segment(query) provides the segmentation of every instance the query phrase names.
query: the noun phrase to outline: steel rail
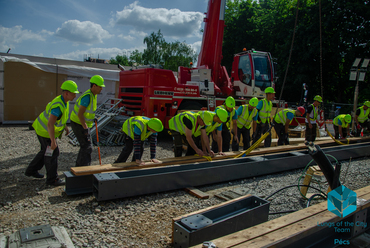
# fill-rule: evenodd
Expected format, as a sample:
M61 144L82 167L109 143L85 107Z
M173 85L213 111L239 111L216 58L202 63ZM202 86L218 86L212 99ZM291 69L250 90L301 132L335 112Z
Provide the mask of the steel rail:
M216 183L224 182L276 173L291 170L304 168L312 159L307 150L302 151L293 151L261 156L251 156L235 159L228 159L201 163L143 169L126 171L111 173L101 173L92 175L80 176L76 176L69 172L65 172L66 180L65 191L67 195L73 195L92 192L98 201L122 198L167 191ZM353 159L370 155L370 142L358 144L326 148L322 148L325 153L333 156L338 160Z

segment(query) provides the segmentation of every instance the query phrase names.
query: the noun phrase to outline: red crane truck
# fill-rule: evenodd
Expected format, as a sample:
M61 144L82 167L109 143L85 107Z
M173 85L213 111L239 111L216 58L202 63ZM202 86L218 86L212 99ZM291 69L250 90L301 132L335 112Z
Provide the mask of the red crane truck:
M131 116L139 115L159 118L168 129L168 121L180 110L194 110L204 108L212 110L223 103L226 97L233 96L238 104L238 99L247 99L253 97L263 98L265 88L270 86L274 87L274 65L270 53L251 50L235 54L230 78L225 67L221 65L222 55L222 47L224 27L224 17L226 0L209 0L208 9L206 14L202 44L196 68L179 67L177 77L174 75L173 71L149 67L120 71L119 99L123 99L122 103L125 107L125 114Z

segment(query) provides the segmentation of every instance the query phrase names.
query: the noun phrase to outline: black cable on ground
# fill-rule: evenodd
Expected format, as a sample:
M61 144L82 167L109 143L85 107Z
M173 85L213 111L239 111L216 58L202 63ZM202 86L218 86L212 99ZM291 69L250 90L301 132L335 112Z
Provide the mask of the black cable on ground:
M290 185L282 188L276 191L270 195L265 198L265 200L266 200L274 195L279 192L288 188L295 187L297 187L296 183L295 185ZM308 187L316 190L323 194L326 198L327 196L324 192L319 189L312 186L306 185L299 185L297 186L304 187Z
M290 213L298 211L299 210L288 210L284 211L281 211L277 212L269 213L269 215L274 215L281 214Z
M309 198L307 203L306 208L310 206L310 202L317 196L319 196L325 199L326 201L327 197L325 197L321 194L315 194L313 195Z

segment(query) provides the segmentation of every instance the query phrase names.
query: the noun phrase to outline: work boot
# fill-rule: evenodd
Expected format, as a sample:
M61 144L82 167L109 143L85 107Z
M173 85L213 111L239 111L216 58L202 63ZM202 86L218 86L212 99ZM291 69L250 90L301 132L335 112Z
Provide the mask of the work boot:
M27 173L27 172L26 170L25 175L28 177L32 177L40 179L45 177L43 176L45 175L38 173L40 172L31 173Z
M51 183L46 183L47 185L54 186L60 186L65 185L65 180L58 178L53 182Z

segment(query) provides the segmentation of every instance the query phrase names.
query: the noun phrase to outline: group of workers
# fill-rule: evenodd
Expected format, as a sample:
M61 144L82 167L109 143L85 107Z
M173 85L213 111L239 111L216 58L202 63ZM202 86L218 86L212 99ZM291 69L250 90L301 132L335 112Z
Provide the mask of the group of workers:
M269 86L265 91L266 97L260 101L255 97L236 109L235 99L229 96L222 105L216 107L215 111L201 111L197 112L187 111L177 114L169 120L169 127L174 143L174 157L182 157L184 143L188 144L186 155L212 156L216 154L223 155L230 150L230 142L233 151L239 151L240 137L243 137L243 149L247 150L250 146L252 135L252 143L257 142L273 125L278 137L278 145L289 144L289 126L294 118L306 115L306 141L315 141L318 122L319 105L322 101L321 96L315 96L313 104L309 105L306 112L305 107L299 107L295 110L289 109L284 109L278 112L271 121L272 101L275 96L275 90ZM47 176L46 181L47 185L57 186L65 184L65 181L59 178L57 174L59 150L56 139L61 137L64 130L69 133L67 122L69 118L69 102L73 100L79 92L77 85L73 80L67 80L61 85L62 93L51 101L33 123L41 148L39 152L31 162L25 172L26 177L45 178L39 171L45 164ZM97 96L105 86L103 78L98 74L90 78L90 89L83 93L76 102L70 116L72 129L80 145L80 149L76 161L76 166L87 166L91 165L92 143L90 133L90 129L96 121L95 114L97 107ZM121 129L126 135L124 148L114 163L125 163L134 149L132 160L138 164L143 165L142 157L144 149L144 142L147 138L150 143L150 157L152 163L161 163L156 158L157 135L164 127L162 122L157 118L150 118L143 116L135 116L126 120ZM335 132L335 138L345 138L349 133L348 127L351 122L351 116L344 114L336 117L333 121ZM364 128L370 128L369 116L370 102L366 101L364 105L356 111L355 123ZM264 142L265 147L271 147L271 135L268 135ZM213 136L211 146L209 136Z

